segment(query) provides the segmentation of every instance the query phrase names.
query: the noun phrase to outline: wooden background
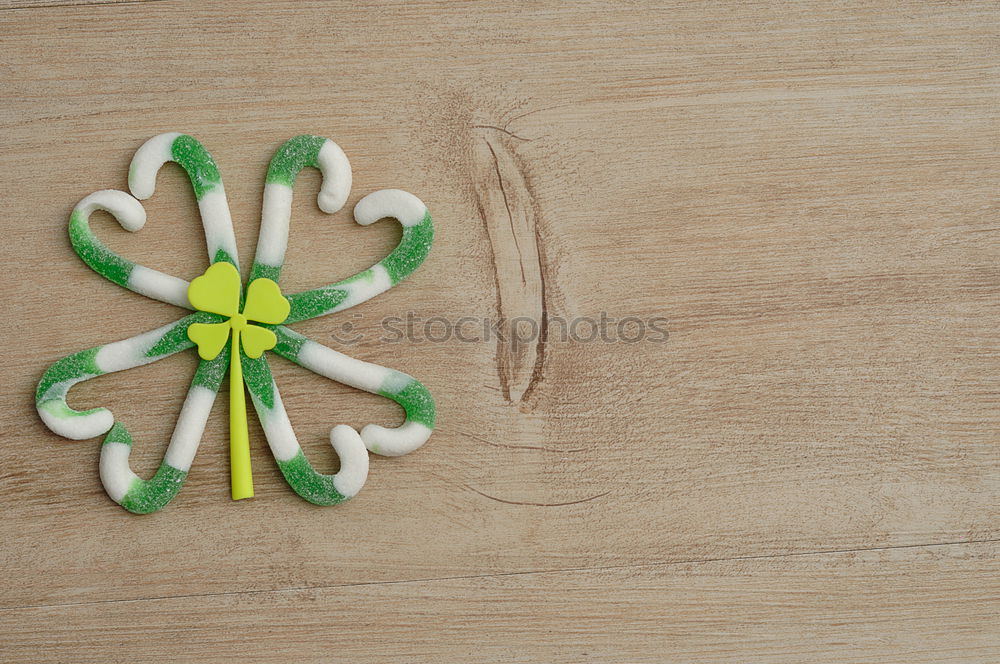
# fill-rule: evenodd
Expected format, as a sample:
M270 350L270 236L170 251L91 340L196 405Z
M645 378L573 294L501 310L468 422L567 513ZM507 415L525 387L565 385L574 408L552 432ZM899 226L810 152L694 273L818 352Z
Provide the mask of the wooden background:
M1000 662L1000 338L998 187L1000 183L1000 8L994 3L626 3L440 3L0 2L0 254L4 260L0 478L0 660L15 662ZM428 384L439 404L439 428L425 448L400 459L373 458L369 482L357 498L337 508L311 507L284 485L255 421L251 430L257 499L228 501L226 394L221 395L185 489L166 510L144 518L127 514L105 496L97 474L99 440L72 443L47 432L33 409L33 390L44 369L66 354L171 322L179 311L115 287L88 270L70 250L65 226L73 204L96 189L125 187L130 155L146 138L170 129L191 133L206 143L222 169L245 266L254 250L266 163L283 140L300 133L328 135L344 147L355 169L350 206L376 188L406 188L428 203L439 234L430 258L408 282L356 309L296 327L333 347L346 321L365 337L345 352L408 372ZM667 342L585 343L548 337L531 343L386 343L380 320L410 311L420 317L665 317ZM137 435L132 467L149 477L162 456L196 359L187 352L145 368L92 380L70 393L76 407L109 406ZM390 221L366 229L315 209L319 174L310 170L298 182L284 290L293 292L351 274L387 252L400 234ZM97 233L125 256L190 279L205 268L204 247L191 188L173 164L161 172L146 228L133 236L95 215ZM326 436L333 425L398 422L396 405L331 383L275 358L276 377L307 455L326 473L337 467Z

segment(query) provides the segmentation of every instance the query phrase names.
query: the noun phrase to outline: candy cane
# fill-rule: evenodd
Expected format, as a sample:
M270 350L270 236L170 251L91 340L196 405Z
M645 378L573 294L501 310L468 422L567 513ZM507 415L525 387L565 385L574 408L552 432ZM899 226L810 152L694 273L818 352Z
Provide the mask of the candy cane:
M428 253L433 237L433 225L426 207L416 196L400 190L382 190L366 196L354 209L356 222L366 226L384 217L395 217L403 226L403 235L399 244L388 256L366 270L335 284L287 296L292 308L287 324L339 311L363 302L383 292L401 281L420 265ZM346 201L351 187L351 168L347 157L336 143L318 136L298 136L282 144L270 163L264 195L260 236L249 281L262 277L278 281L287 248L293 187L299 171L308 166L319 168L323 176L318 202L320 209L329 214L338 211Z
M94 235L89 224L89 217L96 210L108 211L126 230L133 232L140 230L146 222L146 211L136 199L145 200L154 195L157 172L168 161L177 162L186 172L197 197L211 262L225 260L238 266L235 238L225 192L217 166L209 153L195 138L177 133L165 133L149 139L135 153L129 169L129 186L134 198L118 190L97 191L81 200L72 213L69 231L72 245L84 262L99 274L117 284L148 297L190 309L187 294L188 282L126 259L111 250Z
M352 173L349 161L341 148L334 142L319 136L300 135L285 142L275 154L269 165L263 197L262 218L255 258L249 281L262 277L278 281L287 249L293 189L298 173L307 166L320 169L322 176L322 184L317 199L318 206L326 213L335 213L343 207L350 192L352 181Z
M194 345L187 337L187 328L194 323L218 322L221 317L199 311L176 322L124 340L92 348L63 358L45 372L36 391L36 406L42 420L54 433L75 440L91 438L110 431L102 446L100 467L102 481L110 497L131 511L146 513L160 508L179 491L201 439L201 434L225 370L225 361L202 362L197 371L160 469L151 481L140 480L128 467L131 438L123 424L115 422L112 413L104 407L77 412L66 403L67 394L74 385L100 375L121 371L151 363L190 348Z
M364 302L396 285L412 273L425 259L429 252L433 239L433 223L427 208L416 196L401 190L387 189L374 192L366 196L355 206L354 215L356 222L362 225L369 225L382 218L395 218L403 227L402 237L396 248L376 264L353 276L331 285L289 295L291 311L285 323L288 324L340 311Z
M226 260L238 267L236 242L226 195L218 168L210 154L199 141L188 135L172 132L158 135L146 141L136 152L130 165L128 181L130 190L137 199L146 200L154 194L157 173L166 162L176 162L186 171L196 195L206 237L210 263Z
M131 512L149 513L160 509L176 496L182 487L201 441L206 424L228 366L230 353L227 349L214 359L200 361L180 413L161 465L150 480L142 480L130 469L128 461L132 443L131 436L123 424L116 424L102 444L100 467L102 481L110 497ZM129 189L137 199L146 200L154 194L157 173L167 161L174 161L186 171L195 193L202 219L210 263L227 261L239 269L234 230L221 176L213 159L201 143L192 137L177 133L165 133L147 140L135 153L129 171ZM187 294L188 282L184 282L183 306L190 307ZM142 272L147 284L153 281L152 276Z
M405 410L405 422L400 426L392 429L368 423L359 435L369 451L385 456L400 456L413 451L423 445L431 435L436 419L435 403L430 393L422 383L404 373L352 358L311 340L283 325L274 328L279 341L274 352L320 375L365 391L383 396L397 402Z
M116 502L133 513L146 514L159 510L171 501L182 488L201 441L207 421L228 366L229 354L228 349L213 360L201 362L193 378L163 459L151 480L144 480L136 475L129 466L132 438L125 425L119 422L114 424L102 444L99 467L101 479L107 493Z
M242 355L245 381L264 433L276 462L290 487L302 498L317 505L334 505L349 499L358 493L367 479L369 462L366 448L359 434L349 426L339 425L331 429L330 440L340 461L340 470L333 476L317 472L305 457L293 430L268 364L265 358L252 359Z
M89 195L80 201L74 209L70 218L69 232L72 246L85 263L99 274L119 285L148 297L186 308L191 308L187 296L188 282L153 269L145 267L122 257L111 250L94 235L89 224L89 217L94 211L101 210L109 212L125 230L133 232L140 230L146 222L145 210L139 202L124 192L113 190L102 190Z
M307 460L296 438L267 363L263 357L255 361L242 355L246 383L270 448L288 484L298 495L315 504L332 505L353 497L362 487L367 477L368 467L367 451L358 433L348 426L340 425L331 430L330 438L341 465L340 471L332 476L318 473ZM293 187L299 171L308 166L320 169L323 177L317 203L324 212L333 213L342 208L350 192L352 175L349 161L341 148L334 142L318 136L301 135L286 141L275 154L269 166L263 200L261 228L249 282L262 277L278 282L287 247Z
M406 374L356 360L305 338L286 327L280 325L276 330L278 341L275 352L321 375L394 400L404 408L406 419L401 426L392 429L373 424L365 425L360 435L368 450L381 455L399 456L417 449L427 441L435 424L436 412L434 400L424 385ZM366 196L355 206L354 217L359 224L368 225L382 218L396 218L403 227L403 235L395 250L370 268L333 285L287 296L292 310L285 324L342 310L365 301L397 284L416 269L428 255L433 238L433 224L427 208L416 196L400 190L380 190Z

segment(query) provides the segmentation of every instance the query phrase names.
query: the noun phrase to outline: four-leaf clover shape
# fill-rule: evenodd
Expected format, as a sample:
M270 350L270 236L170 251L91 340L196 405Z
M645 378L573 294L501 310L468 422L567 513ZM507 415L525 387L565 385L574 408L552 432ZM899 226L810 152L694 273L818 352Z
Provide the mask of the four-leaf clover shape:
M202 360L214 360L232 336L230 360L230 444L232 495L234 499L253 497L252 477L243 378L239 348L251 359L256 359L276 345L277 337L270 329L248 323L253 322L276 325L284 322L291 308L275 282L266 278L258 278L248 286L246 302L240 311L241 280L239 273L231 263L219 262L210 266L205 274L193 280L188 288L188 299L196 309L224 316L228 320L218 323L194 323L187 328L188 337L198 345L198 352Z
M143 295L195 311L176 322L130 338L81 351L60 360L45 372L36 391L36 406L43 421L55 433L78 441L107 433L100 451L100 477L109 496L132 513L149 513L162 508L180 492L198 448L210 412L225 375L229 371L232 484L234 499L252 495L243 383L250 395L273 456L290 487L303 498L318 505L337 504L357 494L368 477L368 452L395 457L417 449L429 438L437 416L432 396L420 382L401 372L352 358L292 331L288 325L358 305L399 283L424 261L433 240L433 225L425 205L413 195L400 190L380 190L365 197L354 207L354 219L363 226L391 216L404 226L398 247L371 267L351 277L323 287L283 296L277 286L287 245L293 187L297 174L305 167L317 167L324 177L317 201L322 211L333 214L345 204L351 188L351 168L346 156L334 142L317 136L298 136L286 142L276 153L268 168L258 246L243 298L235 240L226 196L216 164L200 142L187 135L169 132L150 139L136 152L128 172L131 195L115 190L101 190L81 200L71 214L69 230L72 246L88 266L112 282ZM133 441L128 429L105 408L74 410L65 401L71 386L91 378L154 362L197 345L200 359L161 465L148 481L132 473L128 461ZM96 210L108 211L128 231L139 231L147 221L140 201L153 195L157 172L169 160L177 163L187 172L196 196L206 236L211 267L191 283L135 263L111 251L91 231L88 218ZM405 410L405 422L396 428L369 424L359 432L343 424L334 427L329 438L340 460L340 470L332 476L317 472L302 453L267 362L267 350L332 380L393 399Z

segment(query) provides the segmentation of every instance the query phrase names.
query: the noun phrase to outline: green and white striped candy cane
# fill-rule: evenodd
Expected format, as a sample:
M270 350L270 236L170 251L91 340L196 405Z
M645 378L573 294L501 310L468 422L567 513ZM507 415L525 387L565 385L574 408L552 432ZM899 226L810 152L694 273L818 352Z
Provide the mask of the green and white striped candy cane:
M416 450L426 442L432 433L436 417L435 403L430 393L424 385L405 373L356 359L333 350L281 325L274 328L279 342L274 349L276 353L313 372L349 386L386 397L398 403L405 412L404 424L392 429L369 423L362 430L359 435L368 450L383 456L400 456Z
M331 443L340 461L340 469L334 476L317 472L305 457L292 428L268 364L265 358L252 359L241 355L245 382L272 453L289 486L302 498L317 505L335 505L355 496L363 486L367 478L369 465L368 453L358 433L351 427L344 425L335 426L330 433Z
M334 504L356 495L367 475L367 449L382 455L401 455L417 449L429 438L435 421L435 406L429 391L417 381L403 373L351 358L311 341L282 325L273 327L279 341L273 351L320 375L398 401L406 411L406 422L396 429L367 424L360 434L342 424L331 430L331 440L341 460L341 471L333 477L317 473L302 453L265 359L242 361L253 402L272 451L289 485L305 499L318 504ZM387 290L411 273L426 258L433 236L433 225L425 205L414 196L400 190L383 190L367 196L354 208L355 219L364 226L384 217L394 217L404 225L403 237L395 250L374 266L354 276L332 285L287 296L292 308L285 325L349 308ZM340 149L334 142L316 136L299 136L285 143L272 160L265 189L261 231L250 281L263 277L278 281L287 245L293 185L298 174L306 166L318 167L324 175L318 204L327 213L338 211L346 200L350 185L350 165Z
M420 199L405 191L389 189L374 192L361 199L353 209L356 222L365 226L384 218L394 218L404 227L400 242L392 252L370 268L332 285L290 295L291 312L287 321L276 329L278 340L275 352L319 374L361 389L388 397L401 405L407 415L403 425L392 429L370 424L363 428L360 434L368 450L381 455L398 456L411 452L424 444L431 434L435 420L435 404L428 390L420 382L405 374L351 358L302 337L285 326L290 323L343 310L361 303L387 290L407 277L424 261L430 250L434 233L430 213ZM295 337L306 341L294 354Z
M109 410L101 407L77 412L66 403L67 394L73 385L95 377L151 363L192 347L186 331L190 324L219 322L223 317L198 311L176 322L130 338L82 351L59 360L45 372L36 391L36 406L43 422L58 435L77 440L88 439L108 432L101 451L100 475L108 496L131 512L146 513L159 509L175 496L182 486L201 439L204 427L227 366L228 356L199 364L161 465L152 479L147 481L136 476L127 465L131 447L131 437L124 425L116 421Z
M333 477L317 472L305 456L298 442L265 357L254 359L241 355L245 382L272 453L290 487L303 498L318 505L334 505L352 497L364 486L368 471L368 451L387 456L399 456L417 449L427 441L432 432L435 421L435 403L427 388L407 374L352 358L312 341L284 326L274 326L278 341L274 352L318 374L344 384L392 399L403 407L406 414L405 423L393 429L372 424L366 425L359 434L349 426L337 425L331 430L330 439L340 461L340 470Z
M343 310L372 298L397 284L414 271L428 255L433 238L433 224L426 206L415 196L404 191L391 189L374 192L362 199L354 209L355 221L365 226L385 217L395 217L403 227L403 235L398 245L390 254L368 269L337 283L287 296L292 308L285 325ZM319 208L330 214L340 209L346 201L351 185L350 165L342 150L333 141L315 136L299 136L286 142L276 153L269 166L264 196L260 234L250 281L263 276L278 282L287 246L293 186L299 172L306 166L319 167L324 177L318 200Z
M102 446L100 467L102 482L111 498L132 512L147 513L163 508L180 490L199 445L207 419L228 366L228 351L210 361L200 361L160 468L149 481L140 479L127 465L133 439L123 423L115 423L111 412L103 408L75 412L66 403L66 395L72 385L93 377L153 362L193 346L186 333L189 324L219 322L223 317L199 311L175 323L132 338L83 351L60 360L44 374L36 394L36 404L43 421L56 433L75 440L89 438L109 432ZM170 132L150 139L135 154L129 172L130 190L142 200L154 194L156 174L166 161L178 162L187 173L197 196L212 262L227 261L237 265L235 241L228 205L217 167L204 146L190 136ZM96 210L109 211L126 230L138 231L147 219L141 203L123 192L106 189L84 198L72 212L69 232L74 249L92 269L117 284L144 295L190 309L187 293L188 282L137 264L114 253L96 238L89 227L89 215Z
M341 148L331 140L317 136L301 135L288 140L277 151L269 164L264 191L261 224L255 258L251 271L249 283L258 278L268 278L278 282L287 247L291 211L292 191L298 174L304 167L314 167L322 172L322 185L316 201L322 211L329 214L339 211L345 203L350 192L352 181L352 173L349 161Z
M128 182L130 190L137 199L146 200L154 194L157 173L166 162L175 162L185 170L192 184L202 219L210 263L227 261L238 267L236 241L227 199L219 170L210 154L199 141L188 135L173 132L161 134L146 141L136 153L130 165Z
M424 261L430 250L434 235L432 219L425 205L416 196L401 190L387 189L374 192L366 196L355 206L354 215L356 222L362 225L369 225L383 218L395 218L403 227L402 237L397 247L380 261L360 273L331 285L289 295L291 311L285 325L340 311L364 302L396 285L408 276Z
M146 222L145 210L136 199L123 192L115 190L104 190L93 193L81 200L74 209L70 218L69 232L72 246L85 263L96 272L118 285L151 298L188 308L187 281L135 263L118 255L102 243L93 233L89 224L89 217L94 211L103 210L108 212L127 230L134 232L140 230Z
M103 190L86 197L75 207L70 220L70 237L73 247L86 264L99 274L119 285L148 297L190 309L187 294L187 281L135 263L113 252L94 235L89 225L89 216L96 210L104 210L112 214L124 229L134 232L140 230L146 222L145 210L136 199L145 200L153 195L157 172L169 160L182 166L188 175L197 198L207 242L210 259L213 263L224 260L238 266L235 237L227 201L218 168L207 150L193 137L176 133L166 133L149 139L136 153L129 168L129 186L135 198L121 191Z

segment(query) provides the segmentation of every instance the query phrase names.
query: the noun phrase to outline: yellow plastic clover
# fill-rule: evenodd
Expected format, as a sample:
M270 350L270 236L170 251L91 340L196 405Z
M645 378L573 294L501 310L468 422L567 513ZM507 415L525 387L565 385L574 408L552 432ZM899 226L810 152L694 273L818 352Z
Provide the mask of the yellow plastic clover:
M241 339L243 350L248 357L256 359L276 345L277 339L273 331L267 328L249 324L250 321L272 325L284 323L290 311L290 304L282 295L276 282L266 278L259 278L250 283L242 313L239 309L241 289L240 274L230 262L219 262L209 267L205 274L193 280L187 290L190 303L195 309L228 317L228 321L217 323L192 323L187 330L188 337L197 344L199 357L204 360L214 360L223 349L232 332L232 351L230 355L230 449L232 497L236 500L253 497L252 476L244 386L239 351Z

